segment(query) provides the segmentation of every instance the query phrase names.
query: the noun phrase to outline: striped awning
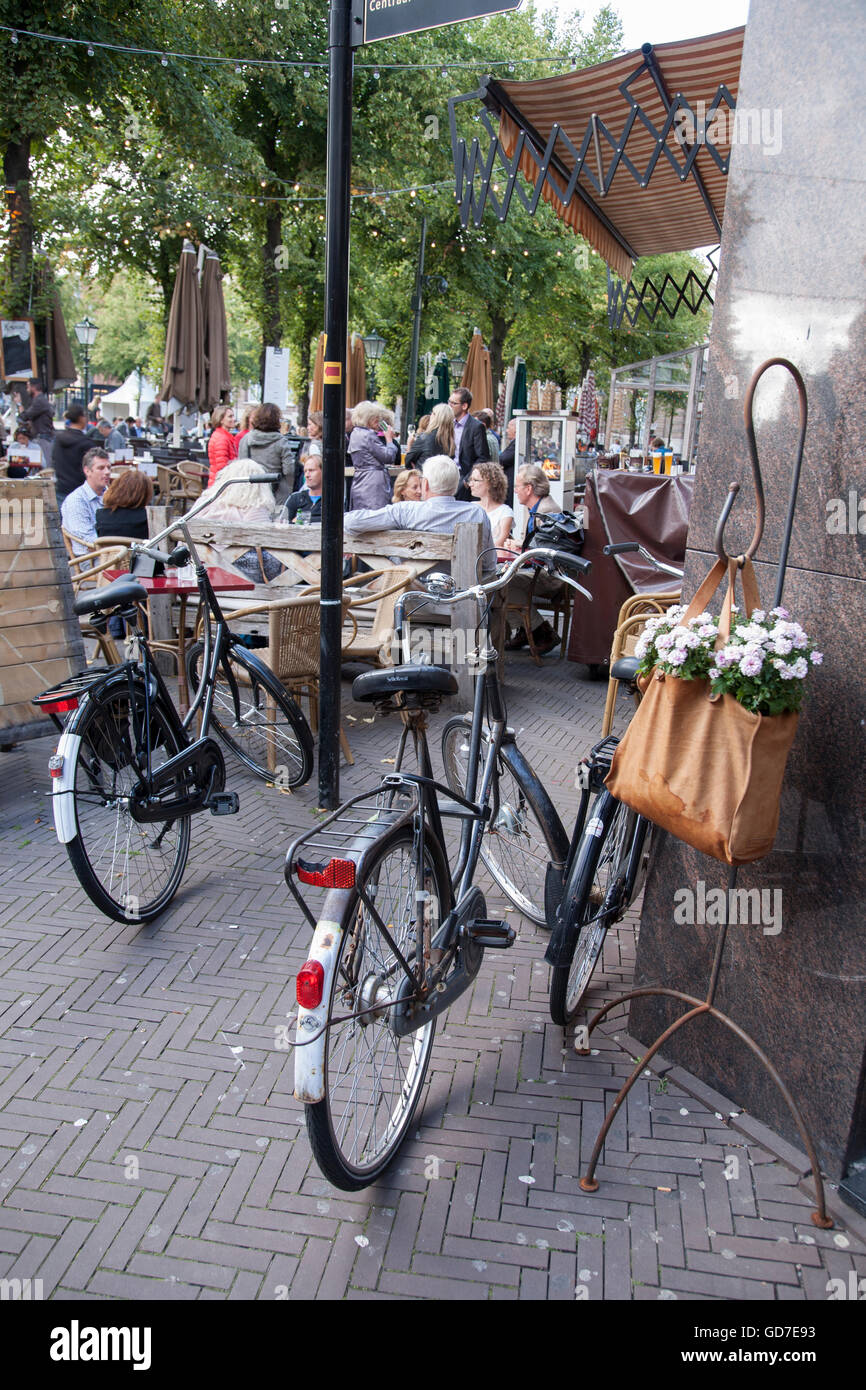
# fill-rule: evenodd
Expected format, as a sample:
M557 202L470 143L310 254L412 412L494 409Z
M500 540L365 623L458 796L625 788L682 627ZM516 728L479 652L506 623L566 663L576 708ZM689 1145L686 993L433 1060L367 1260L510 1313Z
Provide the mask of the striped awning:
M541 195L573 230L581 234L624 279L629 277L636 257L712 244L720 239L744 34L743 26L719 34L643 48L584 70L532 82L486 82L480 95L490 111L499 115L499 143L509 160L519 153L518 167L530 184L542 183Z

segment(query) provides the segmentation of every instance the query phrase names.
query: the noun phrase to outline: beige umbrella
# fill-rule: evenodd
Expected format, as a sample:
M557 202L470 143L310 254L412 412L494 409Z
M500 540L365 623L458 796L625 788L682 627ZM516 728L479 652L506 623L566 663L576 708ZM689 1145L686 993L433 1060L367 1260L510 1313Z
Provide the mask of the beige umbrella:
M310 410L322 411L323 405L324 367L326 336L323 331L318 338L309 406Z
M202 407L209 410L228 397L231 387L228 354L227 327L220 260L214 252L207 249L201 279L204 369L204 382L200 398Z
M185 406L201 406L204 386L203 319L195 249L189 240L185 240L174 288L167 332L162 387L158 399L169 404L169 414L176 414Z
M359 334L353 334L350 347L347 353L347 359L349 363L348 373L346 407L351 408L366 399L366 357L363 337Z
M40 262L37 274L37 294L51 306L41 322L44 338L44 386L50 392L71 385L77 380L77 369L73 358L52 270L48 262Z
M488 354L485 368L484 358L486 351L483 346L480 330L475 329L470 343L460 385L470 390L472 394L471 410L474 413L483 408L493 409L492 386Z

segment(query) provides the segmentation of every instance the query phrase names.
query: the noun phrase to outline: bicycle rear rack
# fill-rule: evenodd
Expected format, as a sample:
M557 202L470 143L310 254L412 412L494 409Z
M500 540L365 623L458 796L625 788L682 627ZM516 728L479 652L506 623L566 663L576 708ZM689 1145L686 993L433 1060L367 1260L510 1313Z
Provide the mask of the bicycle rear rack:
M420 791L416 782L399 774L389 774L374 791L366 791L348 800L318 824L294 840L287 850L284 871L287 887L314 929L318 920L308 907L296 881L300 873L305 887L316 887L323 891L333 887L352 887L357 877L363 877L367 856L385 829L395 829L411 821L420 809Z

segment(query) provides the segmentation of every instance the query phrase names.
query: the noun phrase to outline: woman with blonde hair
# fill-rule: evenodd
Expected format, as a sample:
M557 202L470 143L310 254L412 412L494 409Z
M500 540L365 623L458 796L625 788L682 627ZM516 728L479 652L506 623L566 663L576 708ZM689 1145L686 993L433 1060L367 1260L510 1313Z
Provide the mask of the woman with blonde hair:
M421 501L421 474L417 469L409 468L402 471L395 477L392 502L396 503L401 501L412 502Z
M267 470L250 458L234 460L219 471L215 486L209 487L202 495L202 499L212 497L219 485L230 479L245 480L236 482L215 501L211 501L206 513L207 520L227 523L254 525L269 523L274 520L276 506L271 486L266 483L252 483L248 479L267 474Z
M389 465L396 463L399 455L398 445L394 443L393 415L378 402L362 401L355 408L352 416L353 426L348 445L348 450L354 470L350 503L351 510L380 508L391 502L391 484ZM381 423L384 435L384 444L379 433Z
M429 417L429 427L425 432L419 433L405 457L406 466L416 466L420 468L425 460L436 455L445 455L453 458L455 453L454 413L450 405L446 402L435 406Z

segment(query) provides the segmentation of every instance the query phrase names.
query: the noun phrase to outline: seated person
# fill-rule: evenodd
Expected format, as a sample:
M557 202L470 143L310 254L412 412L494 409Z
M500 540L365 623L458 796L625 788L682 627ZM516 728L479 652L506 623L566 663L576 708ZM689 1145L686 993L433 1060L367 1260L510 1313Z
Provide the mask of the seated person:
M274 522L276 505L270 485L245 481L253 477L267 475L268 470L250 459L237 459L220 468L214 484L203 492L200 501L207 498L210 502L205 513L207 519L230 524L259 525ZM214 501L210 501L222 484L231 479L245 480L235 483Z
M65 497L61 509L62 526L74 538L72 544L74 556L86 554L97 538L96 516L101 504L101 500L110 482L111 464L106 451L99 446L85 452L82 461L84 482Z
M292 524L300 514L307 523L321 525L322 486L322 457L314 454L306 457L304 465L305 473L305 486L294 492L288 497L279 518Z
M507 491L507 482L505 474L498 462L483 462L474 464L467 481L472 496L487 512L493 533L494 543L500 547L504 545L512 530L514 515L512 508L504 501Z
M416 468L409 468L401 471L395 478L392 498L392 502L415 502L421 500L421 487L422 479L421 474Z
M125 468L119 477L110 483L102 499L103 505L97 513L95 521L97 537L126 537L139 540L146 540L149 534L146 507L152 502L153 486L149 477L134 468Z
M482 549L488 552L484 558L482 574L489 575L495 571L493 538L487 514L476 502L458 501L455 495L460 483L459 469L453 460L440 454L426 460L422 468L421 502L402 501L371 509L358 509L348 512L344 519L345 532L350 534L397 529L407 529L451 534L459 522L482 522ZM436 569L448 570L448 565L437 563Z
M516 500L529 511L524 532L519 540L507 539L502 548L515 554L527 550L535 528L536 515L556 513L560 510L550 496L550 483L543 469L535 465L523 465L517 472L514 489ZM534 581L533 593L536 598L551 597L562 590L562 581L546 574L536 576L528 571L515 575L507 589L507 602L511 604L525 599ZM550 623L546 619L531 632L536 649L541 655L552 650L560 641ZM505 643L506 650L516 650L528 644L528 638L522 626Z
M30 425L26 422L19 421L16 427L13 444L7 447L7 457L14 455L16 445L25 448L32 447L34 438ZM7 475L11 478L23 478L40 469L43 465L34 463L25 458L9 461L7 468Z

